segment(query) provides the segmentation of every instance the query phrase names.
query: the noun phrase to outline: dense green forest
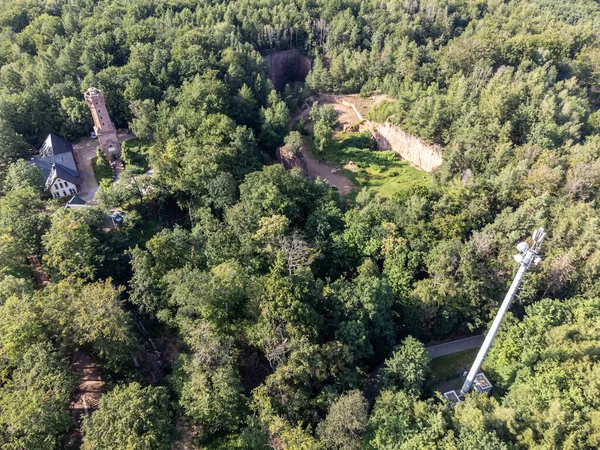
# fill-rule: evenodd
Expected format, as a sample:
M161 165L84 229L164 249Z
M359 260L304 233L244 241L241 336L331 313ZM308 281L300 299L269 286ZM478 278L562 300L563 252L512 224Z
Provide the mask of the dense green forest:
M68 361L76 351L90 352L107 384L98 409L82 421L82 449L345 449L394 450L591 449L600 447L600 227L597 198L600 187L600 4L591 0L232 0L0 0L0 449L46 450L78 446L69 409L78 381ZM289 118L315 93L385 93L391 98L371 112L372 120L388 120L444 149L444 162L426 187L406 189L386 200L365 189L352 198L272 162L276 146L297 145L298 133L288 131ZM104 178L97 194L98 207L67 210L46 195L40 173L24 162L51 132L73 141L91 131L91 117L82 95L90 85L102 89L113 121L139 138L123 147L126 169L116 182ZM541 265L531 272L484 366L495 387L493 396L474 395L450 409L431 386L426 343L486 330L516 270L513 247L541 225L549 231ZM281 92L274 91L263 55L296 47L313 62L305 83L290 84ZM109 232L104 231L104 212L109 206L127 210L127 220ZM365 389L377 367L382 379L373 397ZM332 137L326 126L314 131L325 142ZM327 123L328 109L310 115Z

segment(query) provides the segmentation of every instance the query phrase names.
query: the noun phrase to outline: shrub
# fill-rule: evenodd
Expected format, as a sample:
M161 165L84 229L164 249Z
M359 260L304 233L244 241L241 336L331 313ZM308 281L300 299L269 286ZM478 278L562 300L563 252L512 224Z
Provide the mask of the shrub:
M97 147L96 153L96 157L92 158L91 162L94 173L98 183L99 183L104 179L112 179L114 173L110 165L102 151Z

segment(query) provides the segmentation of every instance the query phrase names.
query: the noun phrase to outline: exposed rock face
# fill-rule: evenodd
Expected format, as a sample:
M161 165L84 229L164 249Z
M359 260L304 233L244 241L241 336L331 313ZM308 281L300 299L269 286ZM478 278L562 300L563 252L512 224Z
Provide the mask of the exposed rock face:
M370 123L370 127L375 138L379 150L392 150L399 154L402 158L416 165L426 171L431 171L442 165L442 147L428 144L420 138L410 134L387 121L386 123Z
M269 77L277 91L283 91L286 84L298 81L303 81L311 69L311 61L306 57L297 49L291 49L285 51L275 52L264 57L265 62L269 68Z
M402 158L410 162L424 170L429 172L439 167L442 163L443 150L441 146L428 144L420 138L404 131L399 127L388 122L382 123L372 122L364 119L364 115L375 105L381 102L385 98L381 96L378 98L372 97L371 102L356 96L331 96L330 101L340 104L350 109L362 124L358 125L359 130L355 130L355 125L345 124L344 131L357 131L362 130L371 132L377 143L378 150L392 150L399 154ZM357 107L356 101L370 104ZM359 109L363 110L362 114Z
M307 166L302 154L296 154L290 151L283 146L276 150L276 155L277 161L283 165L288 170L296 167L300 168L300 169L305 176L308 176Z

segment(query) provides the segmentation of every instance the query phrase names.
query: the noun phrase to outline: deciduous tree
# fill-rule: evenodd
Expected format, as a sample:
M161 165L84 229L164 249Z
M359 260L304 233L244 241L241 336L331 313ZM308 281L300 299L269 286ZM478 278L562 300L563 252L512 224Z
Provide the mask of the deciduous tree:
M126 385L117 386L101 398L99 408L90 417L85 419L83 425L84 438L82 447L87 450L115 450L119 449L144 450L166 450L170 448L170 441L173 431L168 403L168 395L165 388L152 386L142 387L137 381Z

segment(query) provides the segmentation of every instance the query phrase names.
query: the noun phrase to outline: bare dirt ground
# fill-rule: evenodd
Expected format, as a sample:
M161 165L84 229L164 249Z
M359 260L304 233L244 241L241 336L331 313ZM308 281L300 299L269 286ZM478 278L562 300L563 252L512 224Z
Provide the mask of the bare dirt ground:
M104 392L105 386L100 376L99 372L93 359L89 353L82 350L78 350L72 355L71 362L71 368L74 373L79 376L79 384L72 401L70 408L73 420L73 430L71 435L76 443L81 441L81 424L84 415L88 415L98 408L100 398Z
M320 178L324 180L333 187L337 188L341 195L348 195L352 190L352 183L348 178L338 173L333 173L334 168L322 162L319 162L311 152L306 144L304 144L301 151L305 161L307 172L309 177L315 179ZM290 120L289 129L291 130L296 123L301 119L305 121L307 120L310 112L310 105L294 115Z
M356 94L346 95L319 94L309 98L308 102L311 106L313 101L317 101L319 105L332 104L338 115L337 121L340 129L345 125L353 125L357 123L369 113L373 108L390 98L384 95L374 95L367 98L363 98ZM307 120L310 110L309 106L293 116L291 122L292 125L300 119ZM354 105L356 111L350 106Z
M318 99L319 105L332 104L335 110L338 114L338 129L341 130L346 126L352 126L364 119L371 109L378 105L389 98L383 95L375 95L365 98L355 94L349 95L341 95L319 94ZM356 110L351 105L355 106Z
M49 283L49 276L44 270L38 257L27 257L28 261L31 267L33 275L37 288L42 289L46 287Z
M98 141L88 136L80 139L73 146L81 177L83 182L82 191L79 196L88 203L92 202L95 194L99 186L94 174L91 161L96 155L96 149L98 146ZM121 143L136 137L132 133L128 134L122 129L117 131L117 135Z
M337 120L338 125L336 129L338 131L343 130L344 126L349 125L353 125L359 122L360 118L356 114L351 107L345 105L341 103L342 96L338 96L321 94L319 97L319 105L331 104L338 115Z
M320 178L324 180L333 187L337 188L340 194L347 195L351 193L353 186L352 182L345 176L340 173L331 172L334 168L322 162L319 162L306 146L303 145L302 152L307 168L307 172L312 179Z
M308 176L314 179L321 178L333 187L337 188L341 195L348 195L352 190L352 183L348 178L341 174L332 172L334 168L318 160L309 149L307 145L303 145L302 152L306 165ZM291 117L289 128L292 129L295 124L300 120L307 121L310 111L310 105ZM322 98L324 96L320 95L313 99L321 104L328 103L326 99ZM336 109L339 115L345 113L339 108L340 110ZM347 108L353 113L351 108ZM335 102L334 107L338 106ZM357 120L354 114L355 120Z
M387 98L382 95L372 96L368 98L362 98L357 95L341 95L337 96L326 94L320 94L309 100L310 105L315 100L321 105L332 104L338 115L337 122L338 124L337 131L343 130L345 126L351 126L360 122L361 118L356 113L350 104L354 105L361 116L364 118L371 109ZM351 193L353 186L352 182L347 177L340 173L336 173L335 168L317 159L308 148L308 146L304 145L302 151L306 163L308 175L313 179L320 178L324 180L333 187L337 188L341 195L347 195ZM301 119L307 121L310 111L310 106L309 106L292 116L290 123L290 129Z

